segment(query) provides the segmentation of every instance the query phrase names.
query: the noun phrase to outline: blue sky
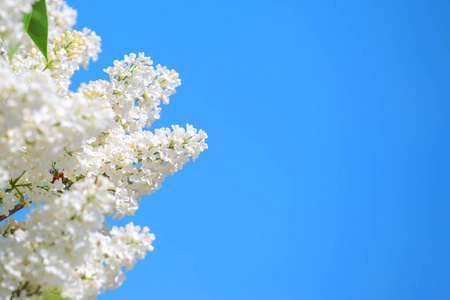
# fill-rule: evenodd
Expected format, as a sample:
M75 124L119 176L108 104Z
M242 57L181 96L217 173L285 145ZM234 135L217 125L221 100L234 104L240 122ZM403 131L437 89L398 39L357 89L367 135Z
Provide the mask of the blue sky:
M127 275L127 281L119 290L105 293L100 299L287 299L409 299L450 299L450 220L449 216L450 114L449 90L450 70L449 49L450 1L330 1L247 0L207 1L72 1L68 4L79 10L78 28L89 27L102 37L103 52L88 72L80 71L74 77L74 88L82 82L106 77L102 70L125 54L144 52L156 62L180 72L182 85L164 109L154 128L189 123L208 132L209 149L196 161L165 181L161 190L143 200L136 217L123 220L149 226L156 235L155 249Z

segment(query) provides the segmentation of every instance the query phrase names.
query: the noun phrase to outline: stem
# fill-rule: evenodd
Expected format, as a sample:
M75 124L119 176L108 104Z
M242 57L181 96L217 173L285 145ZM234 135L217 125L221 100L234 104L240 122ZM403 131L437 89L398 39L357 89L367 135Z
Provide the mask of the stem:
M0 222L4 220L18 211L20 210L25 206L22 204L18 203L18 205L17 203L13 209L9 211L9 215L8 216L4 215L0 216Z

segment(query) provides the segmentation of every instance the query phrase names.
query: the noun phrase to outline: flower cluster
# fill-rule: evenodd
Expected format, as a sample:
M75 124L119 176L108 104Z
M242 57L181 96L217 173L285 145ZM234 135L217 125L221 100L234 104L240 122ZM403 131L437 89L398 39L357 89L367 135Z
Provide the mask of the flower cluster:
M20 223L12 219L2 227L3 236L0 240L0 299L7 299L13 294L25 299L32 291L45 291L60 290L62 296L74 299L84 299L95 298L101 290L117 288L124 281L123 267L130 271L138 260L145 257L147 251L152 251L154 236L147 227L142 229L130 223L124 228L105 228L102 223L104 219L103 215L113 209L114 197L107 191L112 185L101 177L95 183L93 179L74 184L73 189L50 203L38 207L29 213L25 222ZM26 290L21 292L21 286L27 282Z
M119 127L109 131L100 141L93 141L84 148L84 152L80 153L77 160L77 164L72 172L67 174L68 178L73 180L79 176L90 177L96 177L102 174L118 184L115 188L116 204L115 216L121 218L126 215L133 215L138 208L138 202L141 196L150 194L160 188L163 179L181 169L185 163L189 161L191 157L195 160L202 151L207 147L204 141L206 134L202 131L198 132L192 126L188 125L186 130L177 126L173 126L173 131L167 128L155 130L155 134L148 131L139 131L125 134L125 130ZM69 157L66 153L61 159L60 169L70 169L67 164Z
M105 70L110 79L83 83L76 93L69 90L71 75L82 66L87 67L90 60L96 60L100 49L100 39L95 33L86 28L81 31L72 30L77 13L62 0L46 0L49 24L48 61L25 33L21 20L24 14L29 13L35 0L5 0L0 11L0 221L6 219L0 229L0 299L27 299L55 291L71 299L93 299L104 290L118 288L125 278L123 268L130 269L152 249L153 234L130 223L124 227L109 228L105 221L106 216L121 218L133 215L138 210L141 197L157 191L166 177L182 169L187 162L194 160L207 148L206 133L188 124L183 128L177 125L149 131L152 123L160 118L161 104L169 104L169 98L181 83L177 73L159 65L153 66L153 61L142 53L128 55ZM37 204L20 223L9 215L22 208L30 208L31 203Z

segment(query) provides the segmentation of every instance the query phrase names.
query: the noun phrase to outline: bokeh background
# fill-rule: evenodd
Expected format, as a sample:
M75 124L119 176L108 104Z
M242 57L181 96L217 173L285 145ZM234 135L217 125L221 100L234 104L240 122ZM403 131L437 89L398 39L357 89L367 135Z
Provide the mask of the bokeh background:
M106 293L98 299L303 299L307 300L322 299L450 299L450 191L449 187L450 145L450 59L450 1L357 0L353 1L255 0L89 1L67 0L79 13L77 29L89 27L102 37L103 52L89 70L76 73L71 87L75 90L80 83L107 77L103 70L125 54L143 52L157 63L176 69L183 83L152 128L189 123L208 132L209 148L199 159L165 181L161 190L143 199L137 215L113 224L133 223L149 227L156 235L155 250L127 274L127 280L119 290Z

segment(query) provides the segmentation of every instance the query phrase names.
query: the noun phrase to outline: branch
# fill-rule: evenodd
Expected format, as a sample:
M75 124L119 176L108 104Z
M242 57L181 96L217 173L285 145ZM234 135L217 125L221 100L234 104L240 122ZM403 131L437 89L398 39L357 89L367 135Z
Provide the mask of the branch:
M61 179L62 182L69 185L69 188L73 183L73 182L66 178L64 176L63 172L59 173L57 170L53 169L49 171L53 176L53 180L51 181L52 185L56 180ZM13 209L9 211L9 215L8 216L4 215L0 216L0 222L4 220L15 213L23 208L24 208L24 204L17 203ZM15 185L20 178L22 177L25 172L25 170L15 181L11 181L12 186L14 186L9 190L12 191L15 187L16 189ZM32 201L28 202L32 204Z
M8 216L4 215L0 216L0 222L4 220L15 213L20 210L24 207L24 205L19 203L18 205L17 203L13 209L9 211L9 215Z

